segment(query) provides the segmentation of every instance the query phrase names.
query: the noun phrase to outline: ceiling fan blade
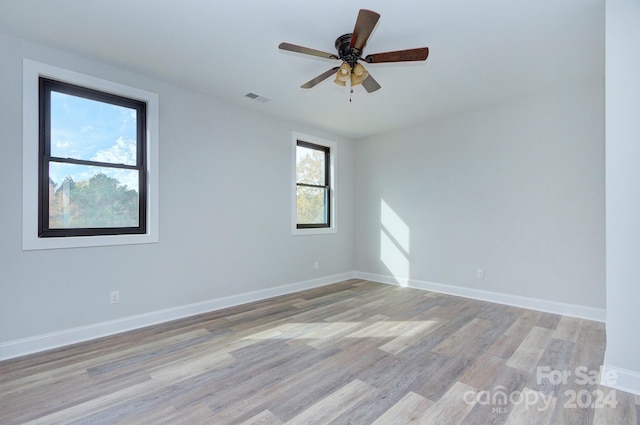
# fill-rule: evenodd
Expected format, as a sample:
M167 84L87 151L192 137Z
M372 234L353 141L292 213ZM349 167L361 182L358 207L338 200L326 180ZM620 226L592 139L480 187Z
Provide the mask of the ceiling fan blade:
M370 36L380 17L379 13L365 9L361 9L359 12L356 23L354 28L350 45L350 49L355 48L362 52Z
M319 83L323 81L329 77L335 74L339 68L340 67L334 67L302 85L301 84L301 88L308 89L312 88L313 87Z
M331 59L338 59L338 57L334 54L321 51L313 49L292 44L284 42L279 44L279 49L293 52L305 54Z
M397 62L412 61L423 61L427 59L430 50L426 47L420 48L380 53L368 55L363 59L368 63Z
M372 77L370 73L369 74L366 79L362 82L362 85L368 93L371 93L381 88L381 87L377 81Z

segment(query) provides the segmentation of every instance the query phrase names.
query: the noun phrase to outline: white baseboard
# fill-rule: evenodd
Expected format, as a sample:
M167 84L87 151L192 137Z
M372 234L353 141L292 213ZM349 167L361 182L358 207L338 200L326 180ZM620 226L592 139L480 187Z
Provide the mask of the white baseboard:
M637 372L627 370L609 365L603 365L600 384L614 389L626 392L640 396L640 374Z
M382 283L400 285L393 276L374 274L356 271L340 274L215 299L123 318L16 340L0 343L0 360L4 360L115 334L148 326L274 297L330 284L354 278L364 279ZM577 305L536 299L410 279L403 279L402 286L442 293L525 308L602 322L606 319L605 310ZM627 385L631 388L640 388L640 377L619 369L620 385Z
M356 271L354 275L358 278L383 283L403 286L474 299L513 306L545 312L569 316L601 322L606 322L606 310L592 307L531 298L450 285L410 279L397 279L392 276L375 274Z
M98 338L157 324L252 302L322 286L354 278L356 274L349 272L300 282L214 299L202 302L161 310L123 318L55 332L17 340L0 343L0 360L4 360Z

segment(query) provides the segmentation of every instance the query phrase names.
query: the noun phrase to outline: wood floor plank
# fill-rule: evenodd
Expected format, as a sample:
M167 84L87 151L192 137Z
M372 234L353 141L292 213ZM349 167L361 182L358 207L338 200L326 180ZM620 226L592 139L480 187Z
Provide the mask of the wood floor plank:
M511 357L522 341L528 334L531 330L540 320L543 315L541 313L528 310L524 310L512 324L496 342L490 349L492 353L507 360Z
M313 339L306 343L310 346L319 349L326 347L338 340L346 337L355 331L360 328L366 327L366 323L377 320L378 318L374 319L364 320L360 322L337 322L329 323L329 326L323 329L323 334L318 335Z
M557 382L549 377L551 373L562 373L566 375L571 374L571 376L567 376L566 380L575 379L575 371L572 366L571 359L575 347L575 343L560 339L552 338L546 348L541 357L535 370L532 374L532 379L528 384L529 388L551 395L555 397L560 397L561 390L567 387L560 382Z
M145 411L140 414L126 417L121 420L109 418L92 417L86 425L100 423L111 423L121 425L138 425L142 424L165 425L172 425L178 423L208 423L211 415L210 409L204 404L200 403L187 409L179 410L172 406L149 411Z
M563 316L560 320L557 326L553 335L554 338L565 340L565 341L576 342L581 324L583 321L579 319L565 316Z
M477 360L469 357L452 357L441 355L440 359L433 362L439 366L430 375L428 379L424 379L419 385L411 386L411 390L432 400L436 401L443 397L460 378L466 371L468 371Z
M563 316L556 314L549 313L545 313L536 324L537 326L544 327L550 329L556 329L558 325L562 318L568 316Z
M388 320L375 322L364 328L356 331L347 335L346 334L346 338L386 338L398 336L401 332L394 331L400 323L396 321Z
M444 323L440 318L435 318L432 320L423 321L414 323L409 328L395 338L379 347L382 350L391 354L397 354L399 353L408 347L416 343L419 339L435 330Z
M512 395L516 395L525 388L530 379L531 375L527 372L509 367L506 365L498 371L493 381L484 388L476 391L475 396L469 393L467 400L474 398L477 402L465 419L465 425L503 424L514 407L510 400Z
M532 372L535 368L552 336L555 332L550 329L534 326L507 362L507 366L520 369L525 371Z
M521 397L507 418L505 425L536 425L549 423L557 401L555 397L525 387L521 394Z
M134 415L128 416L119 421L118 425L135 425L143 423L149 423L160 424L167 423L168 418L175 418L177 412L174 406L167 406L167 407L154 410L155 411L148 412L148 411L138 415Z
M440 344L433 349L433 351L444 355L453 356L459 353L463 348L466 341L473 337L483 333L491 328L491 322L483 319L474 318L469 322L453 333Z
M577 336L576 343L579 347L591 347L588 349L574 350L571 360L573 366L577 367L581 366L585 367L589 370L597 370L603 364L602 360L606 343L604 328L604 324L585 320L582 322Z
M265 410L257 415L241 423L240 425L283 425L284 423L272 413L268 410Z
M401 400L396 403L381 416L371 424L374 425L386 425L390 424L403 425L414 425L419 424L426 411L433 403L432 401L412 392L408 392Z
M475 392L474 388L466 384L460 382L456 382L439 401L430 406L425 412L420 423L423 425L442 425L440 424L454 425L461 424L474 406L475 402L466 403L464 395L468 392Z
M315 425L328 424L345 412L349 410L355 403L370 393L376 394L380 391L359 380L354 380L307 409L299 415L285 423L291 425Z
M478 359L459 379L460 381L469 385L478 390L483 390L488 389L488 384L494 380L496 375L505 365L505 361L491 353L487 352Z

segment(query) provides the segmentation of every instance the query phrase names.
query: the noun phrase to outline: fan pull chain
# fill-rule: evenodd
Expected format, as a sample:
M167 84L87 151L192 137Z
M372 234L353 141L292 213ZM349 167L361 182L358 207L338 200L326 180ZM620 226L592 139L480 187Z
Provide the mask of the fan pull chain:
M350 92L350 97L349 101L350 103L352 102L352 98L353 90L351 87Z

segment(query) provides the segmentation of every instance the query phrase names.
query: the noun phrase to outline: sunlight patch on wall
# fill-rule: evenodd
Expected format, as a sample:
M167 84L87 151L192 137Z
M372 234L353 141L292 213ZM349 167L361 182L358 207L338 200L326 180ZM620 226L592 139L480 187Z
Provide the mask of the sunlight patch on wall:
M410 231L409 227L385 201L381 200L380 258L397 282L402 286L408 286L408 282L410 274L410 262L409 258L410 248Z

